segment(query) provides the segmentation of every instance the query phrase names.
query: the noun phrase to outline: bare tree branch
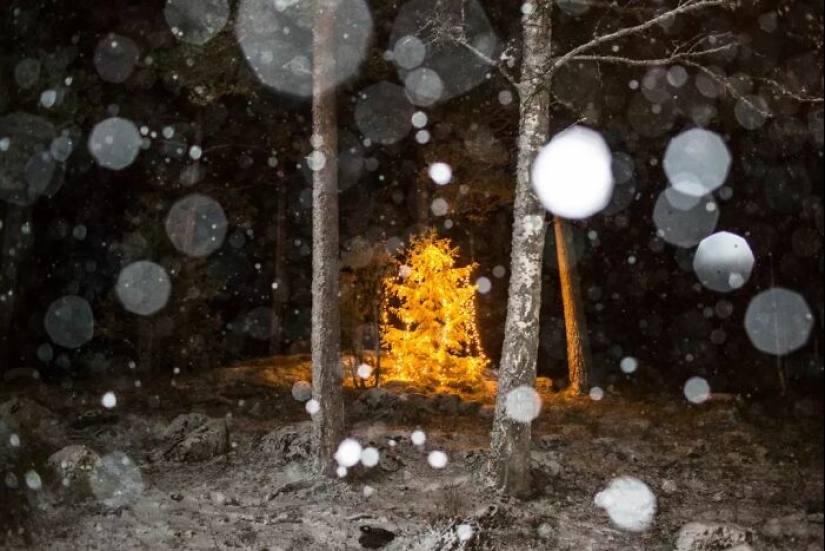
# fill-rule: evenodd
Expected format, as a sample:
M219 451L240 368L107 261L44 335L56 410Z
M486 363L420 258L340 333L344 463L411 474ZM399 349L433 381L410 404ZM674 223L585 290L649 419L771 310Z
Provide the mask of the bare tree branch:
M685 65L703 73L722 86L730 95L734 99L742 102L755 111L768 118L773 118L772 113L755 104L752 100L741 93L734 84L733 80L693 60L682 60ZM825 103L825 98L821 97L801 95L801 94L794 92L775 80L763 78L755 79L767 87L772 89L777 93L800 103L819 104Z
M588 42L574 48L554 61L549 70L548 77L552 78L560 68L575 58L583 55L605 44L643 33L659 24L674 18L703 10L718 8L726 8L732 6L731 0L682 0L677 7L671 9L638 25L623 28L611 33L599 36Z
M466 35L462 32L460 36L454 41L472 53L482 61L493 68L497 69L504 78L514 87L519 87L515 78L507 69L506 60L507 54L507 50L504 51L498 60L494 59L478 49L467 40Z
M629 66L664 66L725 52L737 46L736 44L730 43L725 45L698 51L674 52L662 58L646 59L640 59L622 56L597 54L576 56L568 60L571 62L591 62L613 64Z

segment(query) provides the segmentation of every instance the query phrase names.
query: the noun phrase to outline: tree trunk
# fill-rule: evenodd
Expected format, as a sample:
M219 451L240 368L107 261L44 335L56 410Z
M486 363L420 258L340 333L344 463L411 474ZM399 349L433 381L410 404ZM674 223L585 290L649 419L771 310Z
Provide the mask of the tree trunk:
M570 384L570 391L579 394L589 391L591 361L588 330L581 292L577 260L574 257L572 228L568 221L556 216L554 220L555 238L566 331L567 353Z
M533 13L523 16L524 50L521 80L518 91L520 96L520 129L518 143L518 160L510 277L505 333L499 377L499 385L492 436L492 443L489 470L495 484L507 494L525 497L531 488L530 467L531 425L514 422L507 417L505 406L507 393L521 386L534 386L539 340L539 317L541 301L541 283L543 252L546 234L545 210L533 192L531 181L531 166L539 150L548 141L550 97L543 78L549 55L551 36L551 0L538 0L534 5Z
M312 328L311 332L313 389L314 398L319 402L320 409L313 417L313 453L316 469L331 473L334 454L343 434L343 375L340 359L339 256L338 169L338 145L336 100L334 88L335 63L334 28L334 9L331 2L321 0L317 5L314 33L313 131L316 138L323 141L316 149L325 155L326 161L323 167L313 173L313 225Z
M0 372L13 367L10 359L14 348L12 328L19 291L17 287L20 265L27 256L27 238L24 234L24 228L30 219L30 208L7 203L5 215L2 226L2 249L0 253Z
M286 184L282 182L279 187L277 202L276 235L276 256L274 265L273 312L270 336L270 354L275 355L282 354L284 350L283 343L283 332L286 295L286 278L285 274L286 256L286 238L287 210L288 193Z

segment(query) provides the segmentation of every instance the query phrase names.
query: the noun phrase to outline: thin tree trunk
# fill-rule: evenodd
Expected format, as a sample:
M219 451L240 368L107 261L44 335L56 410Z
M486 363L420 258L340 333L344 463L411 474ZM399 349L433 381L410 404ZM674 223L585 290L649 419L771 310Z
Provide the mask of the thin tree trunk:
M20 265L27 255L27 240L23 233L23 228L30 221L29 208L7 203L3 225L2 249L0 253L0 372L13 366L10 360L13 349L13 337L11 333L18 296L18 285Z
M320 471L331 473L333 456L343 434L343 375L340 359L339 258L338 167L338 145L336 100L334 88L335 63L334 38L334 10L332 3L322 0L317 3L314 33L313 129L315 137L323 141L317 149L326 156L325 166L313 173L313 204L312 349L313 393L321 408L313 417L313 452L316 468Z
M555 237L563 304L566 334L568 364L571 392L580 394L588 391L590 386L590 377L591 359L588 330L581 291L577 261L574 257L572 228L568 221L556 216L554 220Z
M551 8L553 0L538 0L534 5L533 13L524 16L524 53L520 87L520 129L518 143L518 159L510 279L505 333L499 377L499 384L493 429L489 471L496 485L506 493L518 496L528 495L531 487L530 465L531 425L514 422L507 417L505 405L508 393L519 386L534 386L539 340L539 317L541 301L541 283L543 252L546 233L545 210L533 192L530 173L532 164L539 150L548 141L550 96L541 76L546 70L551 40Z
M288 197L286 185L282 182L278 189L276 228L276 255L274 269L273 308L273 319L271 324L270 343L270 354L275 355L283 353L283 333L285 306L286 288L285 266L286 262L286 242L287 204Z

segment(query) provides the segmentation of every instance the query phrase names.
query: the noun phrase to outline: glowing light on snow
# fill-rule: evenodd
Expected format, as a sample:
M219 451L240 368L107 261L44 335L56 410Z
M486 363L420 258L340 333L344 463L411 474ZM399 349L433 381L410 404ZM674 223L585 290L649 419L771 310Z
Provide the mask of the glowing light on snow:
M129 265L120 272L116 287L116 294L121 303L127 311L144 316L151 316L165 307L168 302L171 292L171 282L165 269L160 265L146 261L141 261Z
M370 378L373 373L373 369L370 365L366 364L360 364L357 369L357 376L361 379L365 380Z
M705 287L712 290L725 293L741 288L750 279L755 263L755 257L747 241L741 237L731 233L721 232L706 238L700 243L693 260L693 268L699 279Z
M414 114L411 119L413 126L417 129L421 129L425 127L428 123L428 119L427 115L423 112L419 111Z
M538 197L547 210L558 216L569 219L582 219L590 217L604 209L610 202L614 187L614 180L612 168L612 153L600 133L577 125L557 135L540 152L532 168L532 178L533 186Z
M44 318L44 325L47 333L53 342L59 346L72 349L81 347L92 339L94 334L94 317L92 309L88 302L81 297L70 295L61 298L51 304Z
M311 399L306 402L306 410L309 415L314 416L320 412L320 402L314 399Z
M441 451L432 451L428 456L428 462L431 467L435 469L445 469L448 463L448 458L447 454Z
M790 290L777 287L761 293L752 299L745 316L745 329L752 343L759 351L779 356L785 355L800 349L808 342L814 326L813 314L806 300L799 294Z
M63 162L67 161L74 149L74 144L71 138L65 135L61 135L53 140L50 146L50 152L53 158L58 161Z
M227 24L230 14L230 8L227 0L167 0L164 12L166 21L174 35L180 40L187 43L200 46L205 44L217 35Z
M380 451L373 447L367 447L362 450L360 458L360 461L363 466L369 468L373 468L379 464L380 458Z
M26 485L30 490L39 491L42 487L42 480L38 473L34 470L30 470L25 473L24 477Z
M116 117L102 121L95 126L89 138L88 145L91 154L99 165L110 170L121 170L131 165L138 156L142 142L142 138L136 125L128 120Z
M429 167L428 172L429 177L438 185L447 185L452 181L453 173L452 169L449 164L438 162L440 163L435 163Z
M687 400L692 403L698 405L706 402L712 398L711 387L706 379L699 377L694 377L687 381L684 388L684 394Z
M683 194L700 198L722 187L729 174L732 162L730 151L722 138L713 132L698 128L687 131L672 139L667 149L664 160L664 168L670 183L676 190Z
M633 532L643 532L649 529L653 524L657 510L657 498L645 483L635 478L625 477L613 480L606 490L599 493L595 499L595 506L605 510L615 525L626 531Z
M318 172L324 169L327 163L327 159L325 154L323 152L316 150L311 153L306 159L308 167L314 172Z
M626 374L632 374L636 372L638 368L638 359L631 357L625 357L620 363L620 367L622 371Z
M399 67L409 70L415 69L423 63L426 57L427 49L424 43L418 38L414 36L405 36L397 40L393 49L393 60Z
M505 406L506 415L512 420L519 423L528 424L535 420L540 414L542 403L541 398L537 391L533 388L528 386L521 386L509 392L506 397Z
M42 92L40 98L40 103L45 109L50 109L56 104L58 96L56 90L47 90Z
M292 395L295 400L301 402L306 402L312 398L312 386L309 382L303 381L298 381L293 384L292 391Z
M488 294L492 289L492 283L490 279L485 277L481 277L476 280L476 286L479 293L484 294Z
M605 396L605 391L600 387L594 387L589 391L589 396L591 400L598 402L603 400Z
M108 392L103 395L101 402L102 406L108 409L113 409L117 404L117 400L116 395L112 392Z
M94 65L102 80L112 83L123 83L131 76L140 58L140 51L135 42L126 37L113 34L110 34L98 43L94 57Z
M653 219L658 231L658 235L666 242L684 248L690 248L696 246L704 239L712 234L716 228L720 215L719 210L712 197L697 198L683 194L672 188L661 193L654 208Z
M206 196L198 194L193 194L175 203L170 210L165 223L166 233L175 248L187 255L195 257L205 257L218 250L222 246L226 236L228 223L224 211L218 202Z
M446 216L449 212L449 205L445 199L441 198L437 198L432 201L431 208L432 213L437 217Z
M407 96L412 103L417 106L426 107L434 105L441 99L444 94L444 84L439 74L431 69L427 68L419 68L406 75L404 83Z
M417 446L423 446L426 442L427 437L425 431L417 430L412 433L411 438L412 443Z
M261 0L242 0L236 18L236 32L243 54L255 74L262 83L276 90L297 96L310 97L313 91L313 26L315 10L308 9L305 2ZM332 33L332 50L335 56L335 69L328 86L336 86L355 75L366 55L372 33L373 23L368 4L363 0L331 0L328 5L335 15Z
M342 467L349 468L355 467L361 460L363 449L360 443L354 439L345 439L339 446L334 456L335 461Z

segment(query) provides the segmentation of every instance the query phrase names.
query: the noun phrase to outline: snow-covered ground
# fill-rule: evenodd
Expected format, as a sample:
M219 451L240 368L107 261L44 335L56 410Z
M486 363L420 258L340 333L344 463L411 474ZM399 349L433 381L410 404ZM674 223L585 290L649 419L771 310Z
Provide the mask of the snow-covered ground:
M630 396L607 392L601 402L542 391L543 410L534 425L534 498L524 501L500 498L483 483L492 398L487 392L474 396L431 395L395 384L392 392L347 390L349 437L379 452L378 466L350 468L344 478L329 481L312 475L305 463L310 417L292 394L292 384L303 377L304 362L289 362L281 369L262 364L134 386L133 381L102 387L89 383L72 388L28 386L0 388L0 420L20 427L20 450L35 438L41 448L29 465L17 465L19 487L0 508L10 511L25 500L33 506L28 522L32 549L167 550L344 550L370 548L417 551L459 549L609 551L708 550L821 551L823 547L823 451L821 403L748 403L728 398L694 407L681 396ZM63 463L76 477L67 490L42 460L67 445L83 445L104 459L85 469ZM648 530L631 533L614 524L606 511L611 504L620 508L613 520L656 511ZM622 490L641 486L614 481L625 478L644 483L656 500L643 493L645 511L637 511ZM424 445L414 445L411 434L420 429L426 438ZM42 484L32 483L30 471L36 472ZM15 550L15 540L2 544Z

